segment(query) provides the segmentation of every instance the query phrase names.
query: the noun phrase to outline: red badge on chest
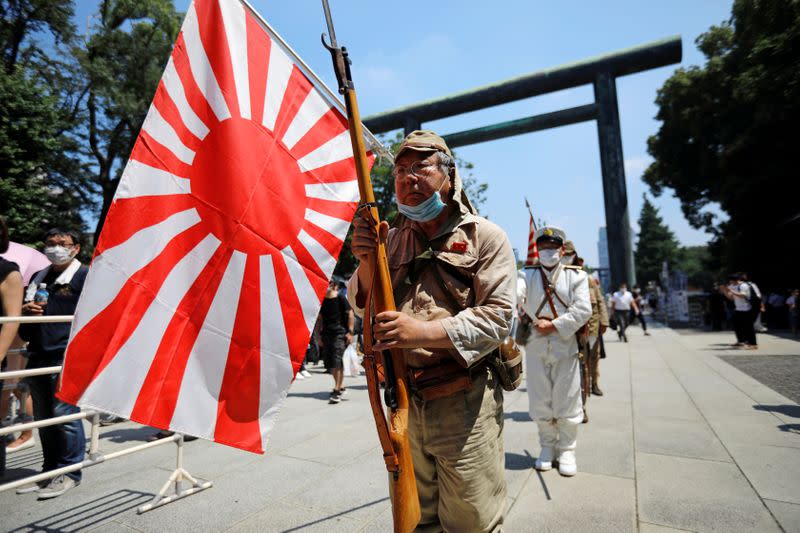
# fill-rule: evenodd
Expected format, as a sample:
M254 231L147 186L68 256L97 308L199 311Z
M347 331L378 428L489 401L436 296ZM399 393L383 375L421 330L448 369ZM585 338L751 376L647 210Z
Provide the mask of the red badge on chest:
M450 251L454 252L463 253L467 251L467 242L454 242L451 246Z

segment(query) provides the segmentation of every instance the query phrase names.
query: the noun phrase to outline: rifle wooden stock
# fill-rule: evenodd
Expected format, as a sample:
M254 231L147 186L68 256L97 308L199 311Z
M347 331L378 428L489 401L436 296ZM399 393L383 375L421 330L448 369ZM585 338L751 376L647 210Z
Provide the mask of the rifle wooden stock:
M420 508L407 431L408 423L409 394L407 380L407 368L402 350L391 350L390 358L393 373L387 373L387 380L393 374L396 403L396 408L389 408L387 413L382 406L379 395L374 393L369 394L380 437L382 424L388 424L388 436L395 455L397 470L390 473L389 482L395 532L411 532L420 520ZM356 165L361 202L369 212L369 217L378 235L380 222L371 181L362 128L355 91L348 87L344 93L351 139ZM371 300L376 314L388 310L396 310L385 245L379 238L374 258L359 268L367 268L373 277ZM377 392L377 373L372 359L367 357L367 379L373 381L368 388ZM364 313L371 312L368 305ZM391 465L388 459L387 467Z
M421 515L407 429L408 425L409 395L406 363L402 350L390 350L383 353L384 368L387 390L387 410L383 406L380 398L378 365L372 352L370 312L396 311L385 245L379 237L375 255L358 268L366 268L372 279L371 286L365 309L364 322L366 355L364 359L370 401L389 476L389 485L393 516L394 529L395 533L409 533L417 526ZM332 18L327 0L322 0L331 41L330 45L321 40L331 54L340 92L344 96L349 126L349 130L357 174L361 206L356 216L363 216L372 223L377 235L379 235L380 218L376 205L356 95L353 84L346 50L338 46L335 37Z

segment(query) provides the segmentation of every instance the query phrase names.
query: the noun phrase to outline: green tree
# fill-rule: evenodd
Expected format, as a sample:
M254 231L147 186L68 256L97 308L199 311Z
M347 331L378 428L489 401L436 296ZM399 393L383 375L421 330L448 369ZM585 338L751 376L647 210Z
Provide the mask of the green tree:
M61 0L13 0L0 3L0 55L3 59L0 74L0 213L4 214L13 240L29 244L37 244L45 230L52 226L68 226L82 231L83 225L80 209L91 206L90 194L84 186L84 168L79 155L80 146L74 134L82 88L75 78L74 62L62 52L74 39L74 28L70 22L73 12L72 2Z
M675 268L678 257L678 243L673 233L664 222L657 209L647 197L643 194L643 204L638 222L640 230L635 253L636 274L638 282L643 286L652 281L658 282L663 262L667 261L670 268Z
M730 20L712 28L698 38L696 43L707 59L706 64L677 70L658 92L660 129L648 142L648 150L655 160L642 177L656 196L671 188L680 200L684 214L692 226L708 230L714 237L710 250L717 267L727 270L747 270L753 278L778 286L789 282L790 271L778 261L765 261L760 254L752 254L752 245L757 244L761 250L783 250L793 241L800 227L797 201L800 191L795 162L796 135L791 134L800 119L800 2L793 0L758 1L754 0L735 0ZM730 218L722 223L705 208L717 204Z
M712 261L708 246L689 246L687 247L681 247L678 252L678 261L674 268L684 271L687 275L689 284L694 287L701 289L710 289L714 281L714 274L710 267Z
M103 198L95 234L97 238L111 203L124 167L132 149L152 99L180 27L181 15L177 13L171 0L103 0L84 47L75 50L87 81L88 92L85 105L87 118L85 137L93 163L92 181Z

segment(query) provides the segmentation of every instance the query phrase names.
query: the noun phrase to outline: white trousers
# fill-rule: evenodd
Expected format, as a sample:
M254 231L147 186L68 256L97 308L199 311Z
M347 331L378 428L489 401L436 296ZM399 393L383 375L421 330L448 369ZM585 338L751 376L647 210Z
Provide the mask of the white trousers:
M560 451L574 450L576 445L577 427L583 420L583 410L580 387L580 378L579 361L577 355L556 357L545 353L543 357L528 349L526 353L527 379L530 416L538 425L541 446L558 447Z

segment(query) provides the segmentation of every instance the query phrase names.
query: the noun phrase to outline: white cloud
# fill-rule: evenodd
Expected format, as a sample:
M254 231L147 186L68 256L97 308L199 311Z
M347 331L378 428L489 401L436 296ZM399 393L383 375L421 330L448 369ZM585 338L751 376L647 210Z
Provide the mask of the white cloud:
M653 162L652 157L641 155L639 156L635 156L625 159L624 164L626 179L630 180L634 179L638 180L641 176L646 168Z

